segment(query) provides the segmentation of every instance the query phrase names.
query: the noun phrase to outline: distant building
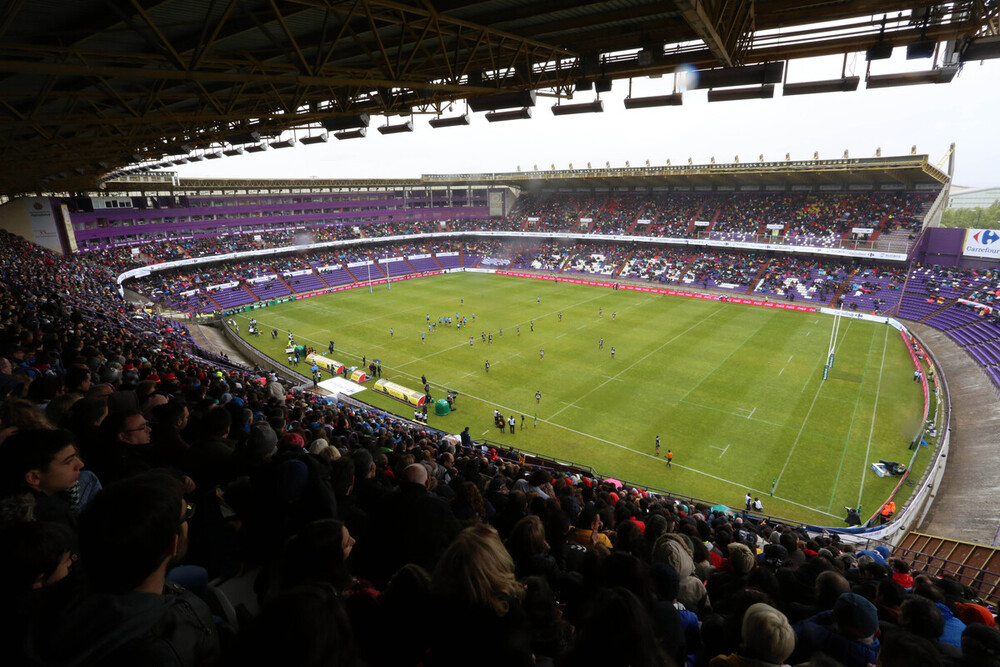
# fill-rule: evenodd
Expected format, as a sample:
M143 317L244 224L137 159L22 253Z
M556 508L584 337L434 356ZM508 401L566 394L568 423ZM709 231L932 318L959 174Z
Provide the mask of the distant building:
M949 202L947 208L952 209L986 208L1000 201L1000 186L996 187L970 188L962 188L952 187L949 196Z

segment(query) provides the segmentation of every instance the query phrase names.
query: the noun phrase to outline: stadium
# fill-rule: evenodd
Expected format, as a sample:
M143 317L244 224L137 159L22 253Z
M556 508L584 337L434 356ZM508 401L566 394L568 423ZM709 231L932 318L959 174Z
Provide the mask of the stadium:
M942 228L956 170L955 146L939 162L921 153L722 161L432 173L409 177L227 177L227 170L248 155L306 150L340 140L410 133L419 114L436 129L529 118L540 97L554 96L553 117L603 112L611 82L628 81L625 109L676 106L695 89L719 101L856 90L862 81L845 73L849 52L864 54L867 88L947 83L968 63L996 57L997 8L986 2L908 7L893 20L851 2L807 17L791 4L649 3L514 6L507 3L245 3L195 4L205 20L171 2L141 4L100 20L89 1L47 38L38 31L46 2L11 9L0 98L11 113L3 143L0 458L4 570L18 664L95 664L171 660L190 665L269 659L296 664L469 664L608 662L627 664L915 664L910 649L937 664L997 665L998 512L987 502L1000 470L995 451L1000 390L1000 238L996 230ZM790 83L784 68L798 59L844 54L842 79ZM870 72L897 45L935 65L895 75ZM638 78L675 76L671 95L638 96ZM747 625L768 614L779 627L764 643ZM397 642L378 638L386 625L400 628ZM799 38L773 38L791 22Z

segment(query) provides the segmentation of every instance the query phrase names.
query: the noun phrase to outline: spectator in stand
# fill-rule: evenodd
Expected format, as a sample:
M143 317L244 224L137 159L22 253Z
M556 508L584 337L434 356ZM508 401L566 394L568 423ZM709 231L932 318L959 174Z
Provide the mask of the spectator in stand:
M521 605L525 589L515 576L514 564L494 528L485 525L477 525L464 529L443 553L433 573L430 587L433 601L433 616L450 631L432 633L426 667L470 664L503 666L532 665L528 619ZM483 627L489 629L506 640L486 646L480 640Z
M741 632L742 641L738 652L727 656L717 656L710 661L709 667L763 667L767 665L783 665L795 647L795 634L786 617L779 611L766 603L755 603L748 608L743 617Z
M67 430L22 430L7 439L0 448L0 497L5 498L18 495L29 495L33 501L33 515L37 520L71 524L75 523L72 516L73 502L62 493L74 487L84 466L78 454L72 433Z
M806 660L816 652L820 652L838 661L846 667L865 667L876 662L880 642L875 636L879 628L877 610L871 602L856 593L844 593L838 599L832 611L821 613L795 625L796 647L791 657L794 664Z
M165 580L170 566L185 556L189 521L194 510L184 501L182 488L173 477L151 472L105 488L80 517L80 553L86 573L40 601L39 612L30 618L28 635L32 655L47 664L156 664L199 665L213 662L219 655L219 635L207 605L191 593Z

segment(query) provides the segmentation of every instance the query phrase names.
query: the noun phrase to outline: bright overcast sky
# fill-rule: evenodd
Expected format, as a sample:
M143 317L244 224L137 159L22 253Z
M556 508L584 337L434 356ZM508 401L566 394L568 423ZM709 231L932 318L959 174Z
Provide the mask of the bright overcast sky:
M375 130L386 118L373 116L367 138L318 144L201 162L172 168L182 177L258 178L415 178L423 174L476 173L540 169L597 166L654 165L710 162L731 162L738 154L740 162L783 159L788 152L793 160L808 159L818 150L821 158L840 158L846 148L851 157L871 157L879 146L884 156L909 154L913 145L934 164L945 156L951 143L956 142L956 186L1000 186L996 154L1000 148L1000 61L968 62L952 83L866 90L864 53L848 60L847 74L863 78L858 92L781 97L779 86L773 99L708 104L705 90L684 93L684 106L626 111L621 101L627 96L628 80L615 80L612 92L603 95L605 113L554 117L550 110L554 100L540 96L532 119L488 124L483 113L472 113L470 126L434 129L426 123L431 116L416 116L414 133L383 136ZM786 80L794 82L840 78L843 58L839 57L789 62ZM931 60L905 61L903 49L897 49L892 59L872 63L872 75L929 69ZM673 93L674 76L658 79L638 79L632 84L634 96ZM574 103L594 100L593 91L576 94ZM460 115L466 106L459 101L450 115ZM392 125L404 120L393 117Z

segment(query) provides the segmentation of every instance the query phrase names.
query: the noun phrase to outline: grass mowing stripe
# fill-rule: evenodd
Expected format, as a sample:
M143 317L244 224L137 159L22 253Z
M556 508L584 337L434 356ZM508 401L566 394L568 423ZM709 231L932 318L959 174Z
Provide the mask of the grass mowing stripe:
M717 314L723 311L724 308L718 308L705 317L701 320L693 324L683 332L676 335L634 362L618 373L599 384L580 396L570 404L566 405L568 407L578 402L630 370L675 341L706 322ZM562 408L550 417L551 419L567 408Z
M882 359L879 374L879 379L876 385L876 391L875 398L872 409L872 416L867 444L866 453L863 463L862 475L859 489L858 502L857 507L860 507L861 503L862 495L864 491L864 484L867 471L869 469L868 460L875 429L875 424L883 375L886 353L888 342L888 329L886 329L886 334L883 349Z
M775 490L779 485L800 440L825 383L821 381L816 391L809 409L799 429L798 433L786 458L785 463L776 479L774 486ZM850 328L850 321L848 325L848 330L838 342L837 349L846 338Z
M764 321L753 331L721 361L718 365L713 368L686 393L678 400L683 403L687 397L697 389L720 368L724 366L726 362L752 338L758 334L766 325L768 322ZM701 359L709 366L708 362L704 360L704 352Z
M862 375L862 379L858 384L858 388L854 407L851 420L844 438L842 453L835 478L829 501L825 508L831 509L835 497L847 452L850 446L851 438L861 399L864 389L864 383L867 376L870 364L872 350L876 339L874 329L870 338L870 343L868 353L865 357L865 365ZM883 364L884 360L885 347L883 345Z

